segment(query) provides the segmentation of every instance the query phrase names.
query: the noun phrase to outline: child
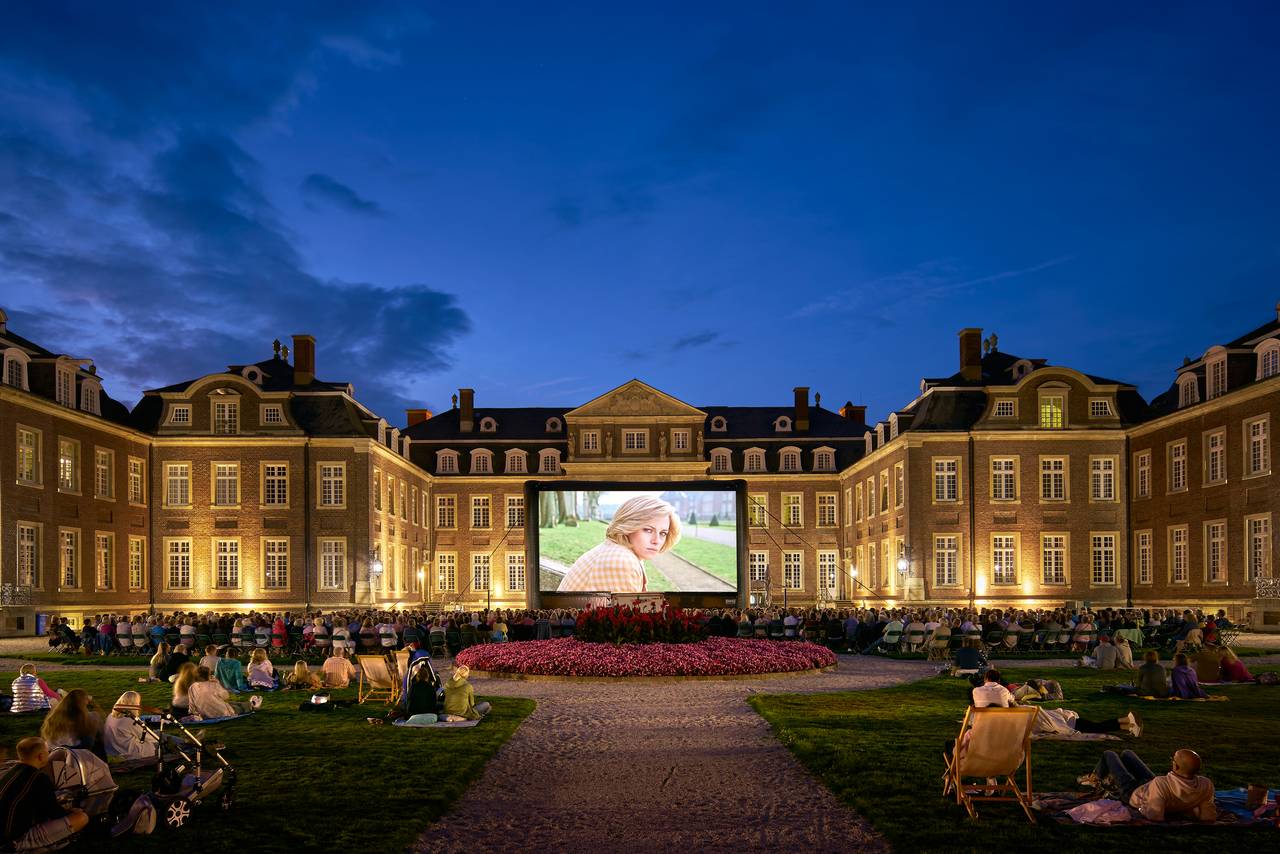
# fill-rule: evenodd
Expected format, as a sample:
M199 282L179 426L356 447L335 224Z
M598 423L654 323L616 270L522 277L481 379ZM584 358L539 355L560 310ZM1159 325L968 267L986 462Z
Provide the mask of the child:
M262 688L268 690L273 690L277 687L277 683L273 666L269 660L265 649L257 648L252 652L248 669L248 680L251 687L255 689Z
M621 593L644 592L647 588L643 562L669 550L679 541L680 523L672 505L654 496L641 495L629 499L620 506L606 529L604 542L587 551L575 561L560 583L558 592L579 591Z

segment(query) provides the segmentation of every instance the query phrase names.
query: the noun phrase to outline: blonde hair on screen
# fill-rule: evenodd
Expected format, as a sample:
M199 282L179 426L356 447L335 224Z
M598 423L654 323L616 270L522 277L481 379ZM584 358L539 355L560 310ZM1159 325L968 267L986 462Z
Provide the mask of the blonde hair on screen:
M619 507L606 530L606 538L622 545L628 545L627 536L642 529L646 523L664 515L669 518L669 529L667 538L659 552L667 552L679 541L681 528L679 519L673 506L664 500L653 496L641 495L628 500Z

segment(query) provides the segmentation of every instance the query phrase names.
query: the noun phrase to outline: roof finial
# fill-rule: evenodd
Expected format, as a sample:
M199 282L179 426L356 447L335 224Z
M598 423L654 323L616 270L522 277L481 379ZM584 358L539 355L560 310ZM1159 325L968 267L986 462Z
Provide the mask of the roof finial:
M273 352L274 356L278 359L280 356L281 347L281 343L278 338L273 341Z
M458 396L456 393L452 395L452 409L456 409L458 405Z
M815 392L814 396L815 400L815 408L820 407L821 401L821 396L819 392Z
M990 341L990 348L992 352L996 352L998 349L998 337L996 333L992 332L989 339Z
M287 362L289 357L289 349L287 345L281 345L280 355L281 359Z

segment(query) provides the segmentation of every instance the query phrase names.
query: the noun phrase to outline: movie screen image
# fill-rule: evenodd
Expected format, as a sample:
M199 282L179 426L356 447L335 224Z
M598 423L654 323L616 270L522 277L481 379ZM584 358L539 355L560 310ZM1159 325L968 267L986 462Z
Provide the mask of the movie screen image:
M541 592L661 593L670 592L735 594L738 588L738 535L737 496L733 489L615 491L542 490L538 495L539 583Z

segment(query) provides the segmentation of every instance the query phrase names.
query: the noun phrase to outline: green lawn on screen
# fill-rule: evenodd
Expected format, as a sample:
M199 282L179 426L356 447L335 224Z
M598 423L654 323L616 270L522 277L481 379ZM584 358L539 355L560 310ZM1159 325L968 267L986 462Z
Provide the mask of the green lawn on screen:
M443 815L536 705L529 699L489 697L494 709L477 728L434 730L369 725L364 718L383 714L387 706L371 702L322 714L298 712L297 706L309 696L302 692L265 693L263 709L251 717L211 727L207 734L228 745L224 755L237 768L236 801L230 812L222 814L213 803L194 810L195 826L174 832L162 827L152 836L129 836L96 846L94 851L161 852L214 850L268 852L405 850L428 825ZM104 715L123 690L141 690L146 705L167 705L172 689L168 684L138 684L135 679L145 672L120 670L114 672L52 671L43 674L54 688L86 688ZM9 757L17 740L38 733L41 716L0 716L0 745ZM149 771L117 776L120 786L141 790L149 787ZM331 692L336 700L355 699L355 687ZM17 675L11 672L0 675L5 686Z
M738 578L737 561L737 552L736 547L695 538L690 534L682 537L673 549L675 553L709 573L736 587Z
M898 852L1006 850L1124 852L1146 849L1164 851L1255 851L1266 847L1274 831L1225 828L1140 827L1096 828L1056 824L1045 818L1032 827L1016 803L978 804L979 819L973 822L953 799L941 797L943 741L956 737L968 700L968 682L962 678L938 677L904 686L865 692L806 695L759 695L749 702L772 726L776 735L818 779L874 825ZM1031 751L1035 793L1080 790L1075 778L1092 770L1103 749L1134 749L1158 774L1167 772L1171 753L1184 746L1198 750L1204 761L1204 771L1219 789L1239 788L1254 782L1280 786L1280 745L1273 739L1280 688L1248 685L1208 689L1229 696L1229 702L1147 702L1098 693L1099 686L1124 680L1124 674L1081 669L1017 669L1004 674L1014 682L1033 674L1061 681L1067 701L1045 706L1070 708L1091 719L1114 718L1133 708L1146 722L1142 738L1107 742L1034 742Z

